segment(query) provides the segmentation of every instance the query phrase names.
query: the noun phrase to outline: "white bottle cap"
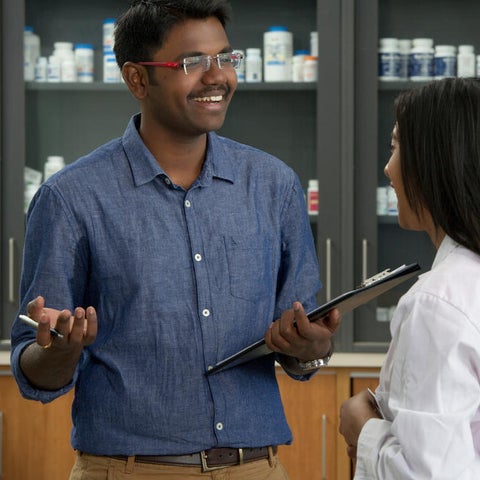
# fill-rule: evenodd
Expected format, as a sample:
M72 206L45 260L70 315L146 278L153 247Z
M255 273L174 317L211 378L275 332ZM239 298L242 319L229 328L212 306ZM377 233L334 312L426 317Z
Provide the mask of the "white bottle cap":
M459 53L462 54L466 53L471 54L469 53L474 53L474 46L472 45L459 45L458 50Z

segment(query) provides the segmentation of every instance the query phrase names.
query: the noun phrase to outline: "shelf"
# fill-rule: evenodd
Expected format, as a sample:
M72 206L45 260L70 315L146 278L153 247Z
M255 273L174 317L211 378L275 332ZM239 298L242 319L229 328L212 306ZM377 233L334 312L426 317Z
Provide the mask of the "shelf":
M94 82L90 83L68 82L51 83L45 82L26 82L26 89L29 91L109 91L115 92L128 90L124 83L114 83ZM237 91L315 91L317 87L317 82L301 82L297 83L291 82L262 82L260 83L238 83Z

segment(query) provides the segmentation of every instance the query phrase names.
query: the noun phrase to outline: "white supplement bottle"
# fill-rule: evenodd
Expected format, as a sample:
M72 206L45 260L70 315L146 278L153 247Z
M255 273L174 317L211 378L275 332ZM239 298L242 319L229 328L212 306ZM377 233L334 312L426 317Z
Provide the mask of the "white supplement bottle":
M245 63L246 75L246 83L257 83L262 81L262 67L261 48L246 48L246 59Z
M410 39L398 39L399 59L399 68L398 75L400 80L404 81L408 80L408 71L409 57L411 50L411 43L412 43Z
M455 77L457 70L457 65L456 48L451 45L436 45L435 48L434 75L434 79L440 79L448 77Z
M37 82L47 82L48 78L48 61L46 57L39 57L36 63L35 68L35 75L34 80Z
M379 40L378 59L378 76L380 81L398 81L400 78L400 55L398 42L398 38L382 38Z
M313 56L318 57L318 52L319 48L318 47L318 33L317 31L314 31L310 32L310 55Z
M61 65L60 60L56 55L51 55L48 60L47 73L47 81L53 83L57 83L61 81Z
M305 59L309 52L305 50L299 50L294 52L292 67L292 82L304 82L304 76L303 74Z
M40 56L40 37L34 33L33 27L29 26L24 26L24 81L33 81L35 74L35 66L37 61Z
M293 36L291 32L287 31L287 28L283 26L271 26L268 31L264 33L264 78L265 82L285 82L292 81L292 68L293 46Z
M429 81L433 79L434 73L434 58L433 39L427 38L415 38L412 42L412 47L409 62L409 76L412 81Z
M105 54L112 53L114 45L114 36L115 18L106 18L103 22L102 30L103 36L103 46Z
M473 45L459 45L458 49L457 62L457 77L474 77L476 72L476 63L474 49Z
M55 155L47 156L47 160L44 166L44 181L54 174L61 170L65 165L63 156Z
M76 44L74 53L75 59L77 78L78 82L87 83L93 82L94 78L94 54L93 45L89 44Z
M69 42L55 42L53 56L59 58L60 68L60 82L75 82L77 79L77 75L75 62L75 58L73 48L73 43Z
M318 62L317 57L307 55L304 60L303 73L303 82L316 82L318 77Z

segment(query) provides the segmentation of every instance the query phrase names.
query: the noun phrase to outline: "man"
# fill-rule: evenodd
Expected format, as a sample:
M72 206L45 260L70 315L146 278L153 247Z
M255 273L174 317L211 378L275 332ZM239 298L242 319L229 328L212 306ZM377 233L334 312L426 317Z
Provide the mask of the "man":
M226 479L287 479L275 456L276 445L292 441L275 379L273 355L208 376L208 367L262 337L289 374L306 380L321 362L310 362L328 357L332 349L331 339L340 322L336 311L322 321L310 323L304 311L315 307L315 295L320 287L317 262L301 186L294 172L274 157L250 147L217 136L237 83L235 70L241 60L232 50L225 31L229 5L223 0L138 0L119 18L115 33L115 53L127 86L139 102L141 113L132 118L122 138L109 142L45 182L32 203L27 222L20 310L39 322L37 337L25 324L15 323L12 330L12 368L24 396L47 403L75 386L72 444L79 454L70 479L131 478L213 478L210 469L222 468ZM52 325L63 337L50 335Z

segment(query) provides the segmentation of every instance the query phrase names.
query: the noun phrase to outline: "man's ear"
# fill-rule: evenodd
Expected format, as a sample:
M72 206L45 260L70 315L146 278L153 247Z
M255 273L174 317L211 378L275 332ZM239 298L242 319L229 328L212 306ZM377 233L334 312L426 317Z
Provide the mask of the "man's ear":
M140 100L144 98L146 94L149 81L147 69L143 66L137 64L133 62L128 61L123 64L122 70L122 76L131 93L133 94L136 99Z

